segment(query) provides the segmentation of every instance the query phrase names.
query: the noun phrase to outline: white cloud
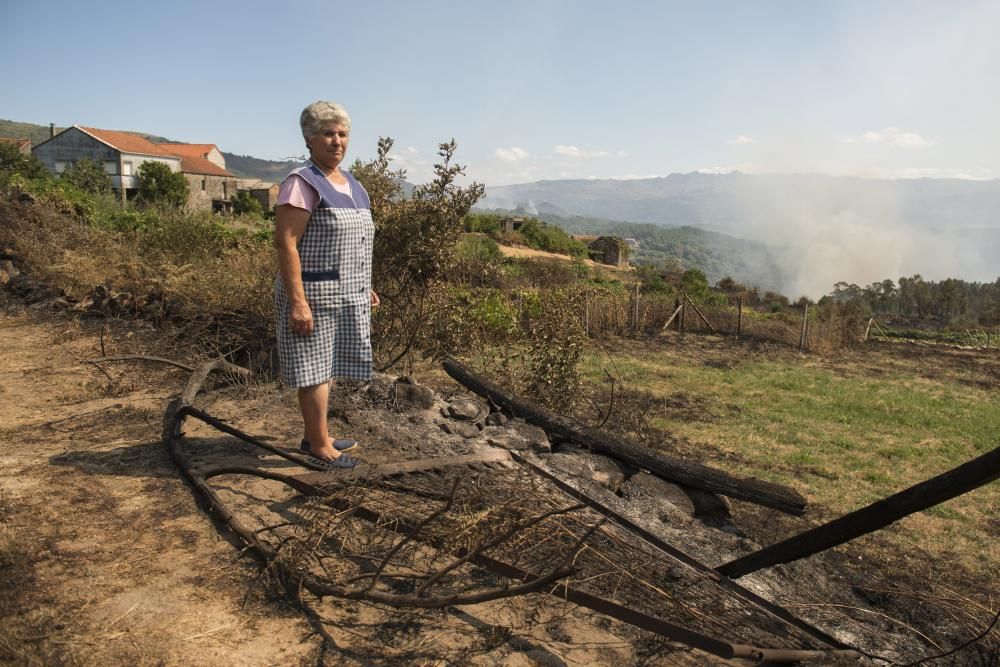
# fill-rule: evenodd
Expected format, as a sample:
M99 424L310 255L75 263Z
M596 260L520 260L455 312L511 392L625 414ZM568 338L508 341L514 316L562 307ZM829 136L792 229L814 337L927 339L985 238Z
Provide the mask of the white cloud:
M757 141L750 137L743 135L739 135L727 143L734 145L745 145L757 143L755 142Z
M608 157L611 155L608 151L602 150L587 150L571 145L556 145L553 149L556 154L577 159L590 158L599 158Z
M415 155L419 152L418 151L415 147L411 146L407 146L404 150L407 154L411 155Z
M919 148L934 145L935 142L924 138L918 134L891 127L875 131L869 131L857 136L850 136L839 139L840 143L853 144L882 144L904 148Z
M495 151L495 156L503 160L511 162L515 162L529 157L529 153L520 147L513 146L509 148L497 148Z

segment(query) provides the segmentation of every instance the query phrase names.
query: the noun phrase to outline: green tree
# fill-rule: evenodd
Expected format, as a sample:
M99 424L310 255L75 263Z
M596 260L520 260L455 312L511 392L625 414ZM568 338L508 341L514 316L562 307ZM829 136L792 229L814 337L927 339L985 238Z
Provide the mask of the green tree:
M41 162L33 155L23 155L14 144L6 143L0 143L0 180L5 182L12 176L17 174L29 179L46 180L50 179L51 175Z
M248 191L243 190L231 197L234 212L238 215L248 215L258 217L263 217L263 209L259 201Z
M61 180L75 186L81 191L93 194L109 193L113 187L113 182L99 162L85 158L77 161L65 169L61 176Z
M182 173L172 171L166 163L151 161L146 161L141 164L137 173L138 189L140 202L146 205L156 205L165 204L170 206L179 207L183 206L187 200L189 188L187 181Z
M685 271L681 278L681 285L690 298L697 303L702 303L708 300L712 294L705 274L699 269L693 268Z

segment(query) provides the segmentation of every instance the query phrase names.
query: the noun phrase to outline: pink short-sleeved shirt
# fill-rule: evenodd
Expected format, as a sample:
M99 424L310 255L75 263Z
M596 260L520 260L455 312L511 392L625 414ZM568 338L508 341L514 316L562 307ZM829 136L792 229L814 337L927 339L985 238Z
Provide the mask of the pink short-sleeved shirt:
M277 200L277 206L288 205L310 211L314 210L320 199L319 195L313 187L303 178L297 174L292 174L283 181L280 187ZM330 182L334 189L351 197L351 189L349 180L342 184Z

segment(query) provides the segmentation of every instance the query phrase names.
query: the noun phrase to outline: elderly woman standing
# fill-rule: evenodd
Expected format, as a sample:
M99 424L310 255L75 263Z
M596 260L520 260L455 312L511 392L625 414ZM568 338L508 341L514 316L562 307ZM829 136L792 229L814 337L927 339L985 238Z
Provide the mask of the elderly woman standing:
M334 440L328 435L327 410L331 379L338 377L369 379L373 370L370 337L371 308L379 305L379 298L371 288L372 239L374 230L368 194L352 175L341 168L348 146L351 122L345 109L334 102L318 101L305 108L299 121L311 161L293 172L282 183L278 198L275 237L279 266L275 287L276 325L282 381L298 390L298 399L304 423L304 437L300 448L333 468L353 468L358 462L345 453L358 447L354 440Z

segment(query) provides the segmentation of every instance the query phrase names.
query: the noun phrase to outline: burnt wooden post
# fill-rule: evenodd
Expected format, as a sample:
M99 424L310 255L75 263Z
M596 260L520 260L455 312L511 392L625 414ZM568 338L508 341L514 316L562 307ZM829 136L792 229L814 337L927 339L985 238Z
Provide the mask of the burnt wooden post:
M635 283L633 291L632 306L632 321L635 332L638 333L639 329L639 297L640 287L639 283Z
M586 427L570 419L556 414L511 393L472 371L456 360L448 358L443 361L444 370L456 381L511 413L551 433L586 447L596 452L610 456L647 470L656 475L688 486L748 501L795 515L803 514L806 506L805 499L795 490L785 486L749 477L742 477L680 458L659 454L653 455L644 447L608 432Z
M680 314L678 320L678 330L683 334L685 330L686 308L686 299L680 299Z
M1000 447L956 468L820 526L717 567L716 571L727 577L736 578L776 564L794 561L837 546L860 536L873 532L909 515L948 500L1000 478Z
M738 312L736 332L736 339L740 339L739 338L741 334L742 321L743 297L741 293L738 298Z

